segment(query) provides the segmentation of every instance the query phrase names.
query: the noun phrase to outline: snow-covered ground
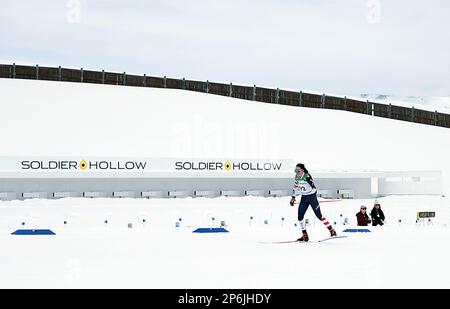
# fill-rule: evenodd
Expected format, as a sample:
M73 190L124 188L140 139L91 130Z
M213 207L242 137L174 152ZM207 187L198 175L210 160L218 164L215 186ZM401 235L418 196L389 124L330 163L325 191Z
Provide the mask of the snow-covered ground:
M352 234L347 238L318 243L277 245L259 243L266 241L295 239L300 234L296 223L296 207L289 207L287 198L144 199L83 199L35 200L0 202L0 287L70 287L251 288L424 287L450 287L449 247L450 231L449 197L404 196L379 199L387 217L387 226L372 228L371 234ZM405 170L443 170L444 193L449 195L450 160L450 129L442 128L338 111L279 106L198 93L175 90L0 79L1 105L1 156L75 156L233 158L281 158L304 162L312 173L320 169ZM372 208L373 200L346 200L322 205L323 214L335 223L338 231L342 235L341 214L354 226L356 213L362 203ZM194 228L211 226L214 215L216 225L224 220L231 233L210 235L191 233ZM54 229L56 236L14 236L9 234L20 227ZM309 209L309 233L312 241L327 236L327 230L313 219ZM416 226L416 211L436 211L437 217L432 225ZM181 228L174 227L181 217Z
M450 199L441 197L418 196L414 197L388 197L379 199L386 216L386 225L382 227L368 227L372 233L343 233L342 229L355 227L355 215L362 203L372 208L373 200L346 200L322 203L322 213L334 223L339 234L349 237L320 243L266 244L260 242L296 239L300 233L299 227L295 227L297 207L288 206L289 198L262 198L252 197L203 199L83 199L37 200L0 202L0 242L2 250L0 257L0 288L24 287L31 288L45 287L64 288L81 287L150 288L450 288L450 251L447 246L450 241ZM306 214L311 224L308 228L311 241L326 237L329 233L313 216L310 209ZM56 236L14 236L9 233L24 228L52 228ZM191 233L195 228L217 226L224 220L230 233L206 234ZM416 225L416 211L436 211L436 219L430 224ZM341 223L344 218L350 219L350 225L344 227Z

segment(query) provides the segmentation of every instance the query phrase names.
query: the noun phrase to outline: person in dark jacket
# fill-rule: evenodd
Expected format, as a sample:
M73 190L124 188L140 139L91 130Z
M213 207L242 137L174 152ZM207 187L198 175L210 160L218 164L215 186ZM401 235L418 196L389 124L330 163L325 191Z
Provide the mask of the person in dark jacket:
M367 210L366 206L362 205L359 212L356 214L358 226L367 226L371 221L368 215L367 214Z
M372 224L374 226L380 225L381 227L384 223L385 217L383 211L381 210L381 206L379 202L376 199L375 202L373 209L371 210Z

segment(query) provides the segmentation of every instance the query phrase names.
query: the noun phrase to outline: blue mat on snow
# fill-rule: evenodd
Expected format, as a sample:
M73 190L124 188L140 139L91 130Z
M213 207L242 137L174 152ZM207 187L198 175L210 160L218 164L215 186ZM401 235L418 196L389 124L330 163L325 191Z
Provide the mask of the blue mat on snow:
M12 235L56 235L55 233L48 229L19 229L12 233Z
M199 228L195 230L194 229L193 233L215 233L226 232L230 232L223 228Z
M368 232L372 232L368 229L346 229L342 232L348 232L352 233L359 232L367 233Z

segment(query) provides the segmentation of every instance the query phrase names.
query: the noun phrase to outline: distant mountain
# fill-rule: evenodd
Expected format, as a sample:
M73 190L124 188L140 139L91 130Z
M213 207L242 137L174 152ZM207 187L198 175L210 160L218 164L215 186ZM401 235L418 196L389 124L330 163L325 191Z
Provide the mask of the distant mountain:
M411 96L398 96L394 95L374 94L360 94L359 97L365 100L386 104L390 103L394 105L405 106L409 107L414 106L415 108L434 111L434 110L438 110L439 112L450 113L450 96L444 97L433 97Z

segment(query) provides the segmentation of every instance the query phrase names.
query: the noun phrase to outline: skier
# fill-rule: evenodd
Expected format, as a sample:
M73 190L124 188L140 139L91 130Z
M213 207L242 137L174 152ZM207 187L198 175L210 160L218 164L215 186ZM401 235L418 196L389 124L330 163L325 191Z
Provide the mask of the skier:
M298 218L303 234L297 241L303 242L307 242L309 239L306 229L304 218L306 211L310 204L318 219L327 227L330 232L330 236L337 236L336 231L332 227L328 221L322 215L320 210L320 206L317 197L317 190L314 184L311 176L306 168L304 164L298 163L295 169L294 194L290 201L290 205L293 206L295 202L295 197L301 194L301 199L299 205L298 214Z

